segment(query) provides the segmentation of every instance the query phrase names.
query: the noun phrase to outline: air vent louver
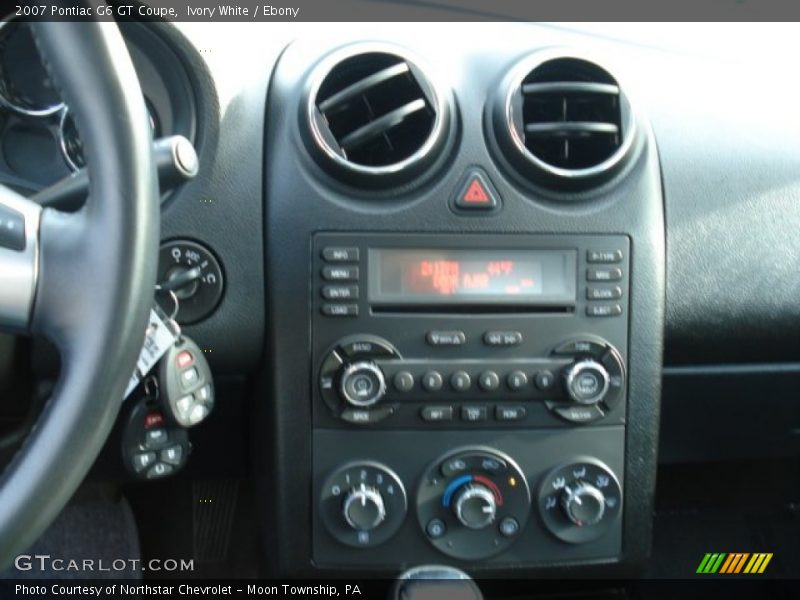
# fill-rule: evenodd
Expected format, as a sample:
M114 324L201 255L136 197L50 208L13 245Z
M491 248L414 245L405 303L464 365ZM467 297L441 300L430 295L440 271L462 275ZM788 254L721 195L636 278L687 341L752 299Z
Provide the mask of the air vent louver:
M567 179L573 187L579 182L595 184L603 173L609 174L623 162L631 143L634 123L628 102L617 81L604 69L589 60L569 55L550 55L536 60L534 66L528 65L512 84L506 106L504 127L511 128L512 152L518 155L515 161L523 173L553 184Z
M444 109L429 81L415 64L397 54L389 52L361 52L344 57L326 71L309 99L309 114L315 141L327 157L339 166L356 174L377 176L397 173L414 167L426 159L441 136Z

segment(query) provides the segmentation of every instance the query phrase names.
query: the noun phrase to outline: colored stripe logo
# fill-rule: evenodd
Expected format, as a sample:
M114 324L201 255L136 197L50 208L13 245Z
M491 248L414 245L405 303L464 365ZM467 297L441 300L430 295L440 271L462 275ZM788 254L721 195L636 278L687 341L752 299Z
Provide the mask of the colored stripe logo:
M773 557L773 553L706 553L696 570L696 574L760 574L765 572L767 566Z

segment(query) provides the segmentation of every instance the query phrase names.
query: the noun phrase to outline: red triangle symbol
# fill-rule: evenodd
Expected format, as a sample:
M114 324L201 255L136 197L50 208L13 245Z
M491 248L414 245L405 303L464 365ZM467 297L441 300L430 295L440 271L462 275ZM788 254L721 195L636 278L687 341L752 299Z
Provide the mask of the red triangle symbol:
M490 199L485 188L478 177L474 177L468 187L463 196L462 200L467 203L489 203Z

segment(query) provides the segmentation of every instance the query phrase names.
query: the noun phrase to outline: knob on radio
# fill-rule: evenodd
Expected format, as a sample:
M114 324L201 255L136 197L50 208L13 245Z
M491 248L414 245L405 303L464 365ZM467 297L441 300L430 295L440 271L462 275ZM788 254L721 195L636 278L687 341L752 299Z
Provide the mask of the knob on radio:
M567 394L574 402L587 405L596 404L603 399L609 387L609 373L603 365L592 359L585 359L577 362L567 369L565 376L565 385Z
M340 393L343 399L352 406L363 408L373 406L386 394L386 385L383 373L379 367L372 361L359 361L348 365L343 370L340 383Z

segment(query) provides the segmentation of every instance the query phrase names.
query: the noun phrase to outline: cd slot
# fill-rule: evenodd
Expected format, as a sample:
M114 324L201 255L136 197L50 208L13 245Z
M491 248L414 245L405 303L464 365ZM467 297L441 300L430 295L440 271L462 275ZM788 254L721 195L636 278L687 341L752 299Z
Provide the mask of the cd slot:
M535 305L513 304L504 305L498 304L466 304L454 305L432 304L427 305L421 304L404 304L388 305L371 305L371 313L377 315L406 314L543 314L573 314L575 310L575 305Z

